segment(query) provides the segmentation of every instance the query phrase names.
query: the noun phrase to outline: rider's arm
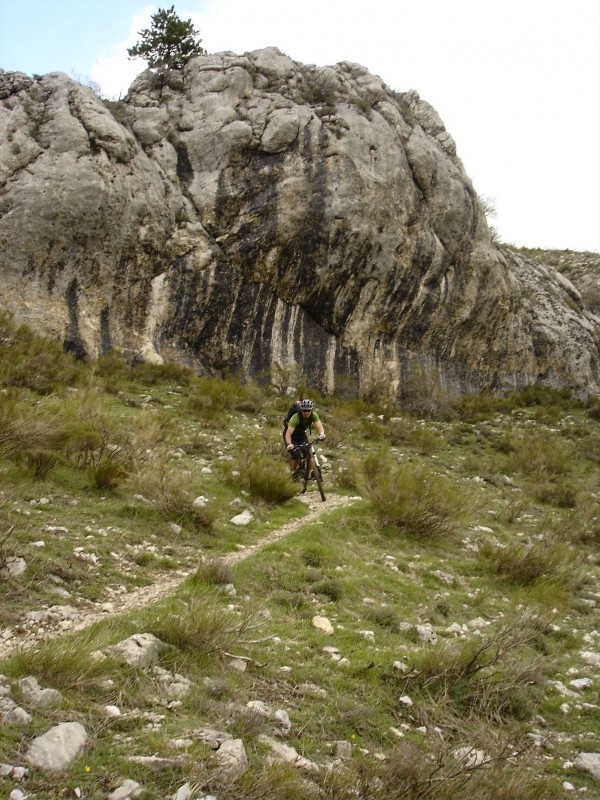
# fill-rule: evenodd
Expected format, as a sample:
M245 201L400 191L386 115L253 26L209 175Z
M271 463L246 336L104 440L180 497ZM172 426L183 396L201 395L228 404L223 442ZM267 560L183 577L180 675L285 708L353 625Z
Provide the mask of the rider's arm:
M286 429L285 434L285 441L287 446L289 446L292 442L291 443L291 438L292 434L295 429L288 426Z
M318 421L315 421L315 426L317 431L319 435L324 435L324 430L322 422L320 420L316 420Z

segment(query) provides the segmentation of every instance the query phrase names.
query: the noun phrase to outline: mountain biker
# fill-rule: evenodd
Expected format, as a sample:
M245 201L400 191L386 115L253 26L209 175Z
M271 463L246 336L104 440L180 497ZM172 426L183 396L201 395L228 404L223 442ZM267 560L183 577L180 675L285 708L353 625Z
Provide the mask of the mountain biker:
M294 459L293 452L295 447L308 441L306 432L314 424L317 431L319 440L325 440L325 434L323 426L318 414L314 410L314 403L309 399L303 399L298 402L299 409L286 423L287 427L284 427L283 436L287 450L290 454L290 466L293 474L298 468L298 459Z

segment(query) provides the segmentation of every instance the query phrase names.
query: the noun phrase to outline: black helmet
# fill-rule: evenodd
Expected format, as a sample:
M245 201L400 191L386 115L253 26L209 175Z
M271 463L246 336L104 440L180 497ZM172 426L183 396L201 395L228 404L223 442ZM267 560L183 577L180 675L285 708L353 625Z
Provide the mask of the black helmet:
M303 399L300 403L300 407L301 411L312 411L314 406L312 401L308 399Z

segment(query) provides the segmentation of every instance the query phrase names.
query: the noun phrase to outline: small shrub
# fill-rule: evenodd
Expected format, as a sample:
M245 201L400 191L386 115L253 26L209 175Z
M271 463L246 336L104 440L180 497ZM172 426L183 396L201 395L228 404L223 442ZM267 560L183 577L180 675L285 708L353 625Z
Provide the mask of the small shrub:
M314 544L304 548L301 554L302 560L307 567L320 568L326 565L328 558L328 550L323 544Z
M49 394L61 387L84 385L88 378L88 371L83 363L75 359L73 355L65 352L59 342L39 336L25 325L17 326L7 312L0 312L0 386L26 388L39 394Z
M124 486L134 494L140 494L151 499L158 514L167 522L176 522L180 524L187 522L198 528L210 528L217 517L217 509L213 503L208 503L203 506L193 504L198 492L194 491L195 485L191 478L186 479L177 471L168 469L163 461L155 465L149 465L131 474L126 478Z
M394 464L384 455L379 454L367 457L363 463L361 479L363 494L372 502L375 513L383 523L402 530L409 535L419 538L430 538L451 534L467 512L470 505L466 496L456 486L443 476L435 474L421 465L412 463Z
M24 675L35 675L40 684L62 691L83 691L100 686L115 671L115 662L111 659L98 660L91 657L91 648L85 635L71 641L67 647L61 638L41 644L36 649L17 651L3 667L4 671L8 674L19 676Z
M225 585L233 583L233 572L231 567L227 562L220 558L215 558L209 560L198 568L194 576L194 583L198 582L209 585Z
M246 611L241 617L232 611L225 610L219 606L217 595L206 592L197 595L171 601L171 608L160 609L147 621L147 629L161 640L179 649L206 655L227 652L236 644L243 645L244 636L253 623L252 613Z
M482 548L482 555L497 573L518 586L529 586L538 581L551 579L561 583L563 587L576 587L581 579L579 572L577 555L564 542L543 540L528 545L519 543L500 548L485 544Z
M401 629L400 626L402 620L394 608L387 606L380 606L370 610L368 615L371 620L376 624L395 633L399 633Z
M535 432L529 435L519 435L512 439L512 452L509 457L509 468L527 477L546 478L552 478L567 473L571 468L573 457L571 450L566 443L554 437L544 433Z
M288 465L281 458L281 449L278 444L276 455L269 455L262 450L257 449L256 443L249 443L237 461L238 482L251 496L265 501L269 503L280 504L295 496L299 490L292 480Z
M337 602L341 598L343 591L340 582L330 578L325 578L313 584L311 588L313 593L317 595L323 595L333 602Z
M107 458L105 458L91 468L95 487L101 490L113 490L123 483L128 475L128 471L124 464Z
M571 483L560 482L558 483L545 483L535 487L534 492L535 497L541 502L550 504L558 508L568 508L573 509L578 505L579 489Z

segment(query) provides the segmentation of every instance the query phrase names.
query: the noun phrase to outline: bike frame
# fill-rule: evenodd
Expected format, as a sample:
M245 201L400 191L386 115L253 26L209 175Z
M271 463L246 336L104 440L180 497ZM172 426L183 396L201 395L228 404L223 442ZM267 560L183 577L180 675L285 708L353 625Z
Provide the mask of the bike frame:
M306 493L308 481L312 471L323 502L326 498L324 492L321 471L319 462L313 446L320 439L316 438L310 441L297 445L292 452L292 458L296 457L300 466L298 468L303 471L303 486L302 493Z

